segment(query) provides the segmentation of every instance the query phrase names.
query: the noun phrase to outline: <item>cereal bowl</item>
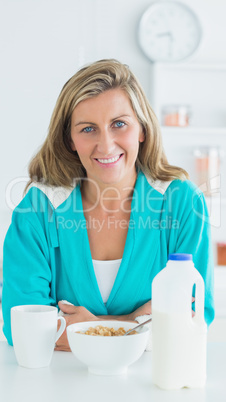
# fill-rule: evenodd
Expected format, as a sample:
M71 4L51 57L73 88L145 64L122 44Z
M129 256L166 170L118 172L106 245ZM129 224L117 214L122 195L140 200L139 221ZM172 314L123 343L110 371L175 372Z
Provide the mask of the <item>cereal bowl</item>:
M77 323L67 326L67 334L68 340L71 350L77 359L89 367L88 368L89 372L100 375L117 375L125 373L129 365L130 365L140 358L146 347L149 334L149 328L147 324L140 328L139 328L136 334L124 336L95 336L83 334L91 327L102 326L117 330L122 327L126 331L133 328L139 324L122 321L103 321L93 321Z

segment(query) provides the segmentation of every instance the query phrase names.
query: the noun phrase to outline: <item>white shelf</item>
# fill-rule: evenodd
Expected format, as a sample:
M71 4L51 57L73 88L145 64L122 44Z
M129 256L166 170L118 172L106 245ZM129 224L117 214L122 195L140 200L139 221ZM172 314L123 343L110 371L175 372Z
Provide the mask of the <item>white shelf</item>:
M197 127L193 126L183 127L165 126L161 126L161 131L163 135L217 135L226 136L226 127Z

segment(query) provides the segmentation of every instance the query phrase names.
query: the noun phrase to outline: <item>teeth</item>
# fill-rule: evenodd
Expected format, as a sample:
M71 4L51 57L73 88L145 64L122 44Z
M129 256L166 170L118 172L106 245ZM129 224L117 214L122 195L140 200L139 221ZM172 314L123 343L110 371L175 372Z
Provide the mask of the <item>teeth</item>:
M115 162L120 158L120 155L117 156L113 158L107 159L97 159L100 163L107 164Z

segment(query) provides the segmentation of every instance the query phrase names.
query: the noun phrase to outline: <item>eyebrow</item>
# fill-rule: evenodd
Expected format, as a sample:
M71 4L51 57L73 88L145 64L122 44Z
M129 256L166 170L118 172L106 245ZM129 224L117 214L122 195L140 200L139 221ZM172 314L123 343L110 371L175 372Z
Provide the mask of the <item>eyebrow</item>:
M83 121L81 121L77 123L76 122L75 126L82 125L92 125L96 126L96 123ZM111 118L111 122L112 122L119 119L123 117L132 117L129 115L124 114L113 118L112 120Z
M75 126L82 125L96 125L96 124L92 122L88 122L83 121L79 122L76 124L75 125Z

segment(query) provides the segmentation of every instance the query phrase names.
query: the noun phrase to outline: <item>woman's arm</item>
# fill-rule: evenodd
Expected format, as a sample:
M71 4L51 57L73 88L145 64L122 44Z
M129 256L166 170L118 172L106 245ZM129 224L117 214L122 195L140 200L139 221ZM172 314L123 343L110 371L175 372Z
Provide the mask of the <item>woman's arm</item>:
M100 319L87 310L85 307L81 306L67 305L59 301L58 305L63 313L64 313L64 317L66 321L66 327L74 323L88 321L99 321ZM57 342L55 348L55 350L66 351L70 351L70 349L67 337L66 328L64 332Z
M133 322L136 321L136 317L143 315L149 315L152 313L151 300L149 301L132 312L132 313L125 315L113 316L115 315L105 316L99 316L100 319L105 320L115 320L113 319L120 321L129 321Z
M126 315L114 316L115 315L96 316L89 312L85 307L79 306L69 305L59 302L58 304L62 312L65 314L64 317L66 321L66 326L70 325L77 322L92 321L100 321L107 320L105 321L111 320L135 322L137 317L145 315L149 315L152 313L151 300L150 300L130 314ZM56 344L55 350L62 351L71 351L68 342L67 335L65 330L63 334L59 339ZM192 302L194 302L194 298L192 298Z
M49 251L43 229L39 220L35 212L28 211L21 209L13 213L12 222L5 239L3 253L3 283L2 304L4 325L3 330L9 344L12 345L10 314L11 307L18 305L29 304L56 305L56 303L51 294L51 286L52 274L49 262Z
M135 320L137 316L151 314L151 300L140 307L130 314L117 316L112 315L108 316L107 315L101 316L96 316L89 312L85 307L79 306L69 305L59 302L58 304L62 312L65 314L64 317L66 321L66 326L70 325L77 322L92 321L112 320L136 322ZM59 339L56 344L55 350L70 351L70 349L67 338L66 329L63 334Z

